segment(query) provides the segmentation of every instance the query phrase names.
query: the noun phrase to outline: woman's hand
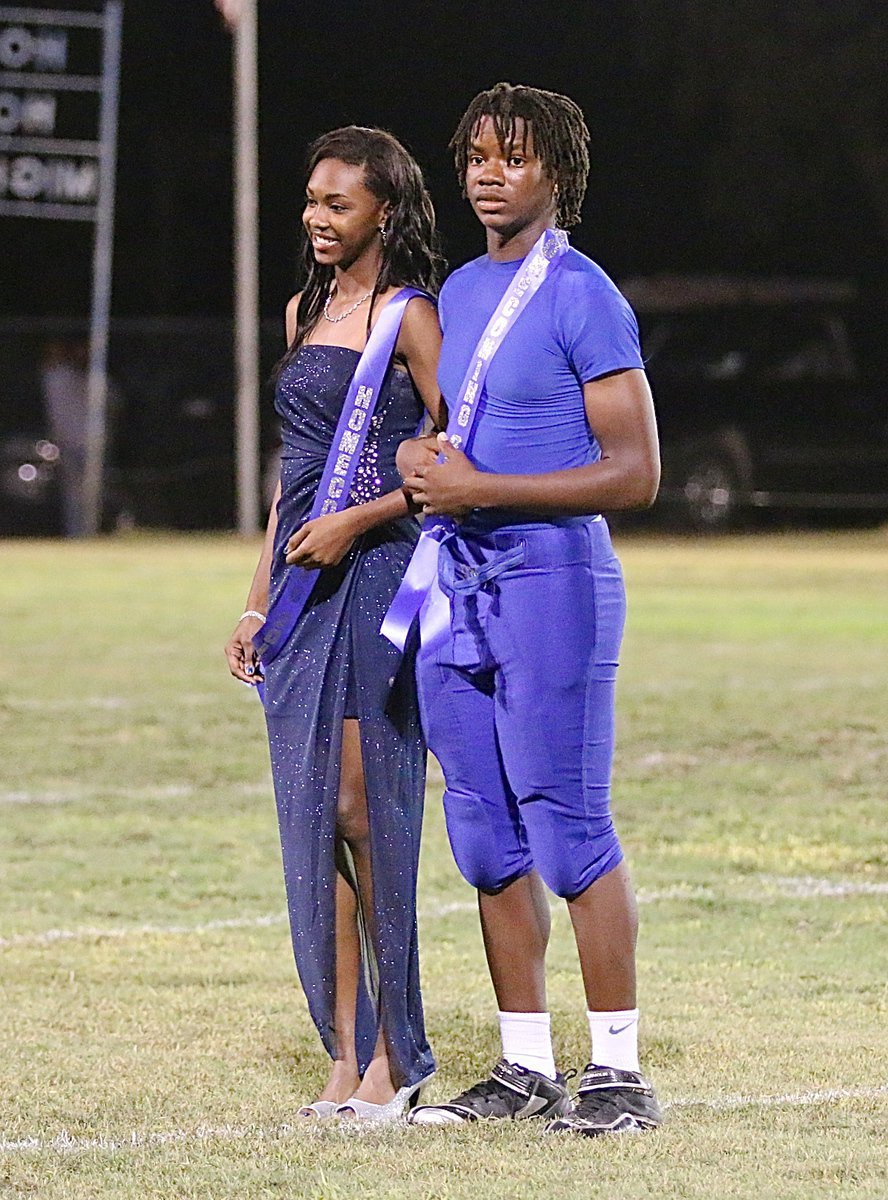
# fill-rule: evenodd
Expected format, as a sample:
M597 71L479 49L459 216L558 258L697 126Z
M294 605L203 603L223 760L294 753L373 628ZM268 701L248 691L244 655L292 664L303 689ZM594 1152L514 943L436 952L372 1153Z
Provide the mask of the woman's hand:
M484 475L476 469L462 451L451 445L446 434L440 433L436 440L437 449L443 457L443 462L432 461L419 465L404 481L404 487L426 515L447 515L461 519L480 503L476 494L479 481Z
M262 626L263 621L253 615L246 615L239 621L224 650L231 674L244 683L253 686L263 681L260 659L252 644L252 638Z
M288 541L286 551L286 561L288 565L301 567L308 570L328 568L336 565L343 559L362 530L356 517L356 506L307 521Z
M439 448L436 436L432 434L406 440L399 444L396 451L396 465L401 477L405 480L416 473L417 468L429 465L435 461L439 452Z

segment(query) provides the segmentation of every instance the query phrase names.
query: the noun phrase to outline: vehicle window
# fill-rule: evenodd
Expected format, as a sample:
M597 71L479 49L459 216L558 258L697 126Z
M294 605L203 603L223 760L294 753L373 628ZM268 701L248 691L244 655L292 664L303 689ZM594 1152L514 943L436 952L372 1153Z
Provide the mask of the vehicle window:
M683 313L657 317L642 324L644 357L656 377L702 381L729 381L751 375L767 380L786 381L827 378L850 378L855 373L842 319L827 313L798 311L780 307L764 307L752 309Z
M848 377L851 369L840 323L825 315L781 312L771 324L766 340L762 342L761 373L765 379L792 381L797 380Z
M745 374L750 362L750 336L732 314L711 313L707 314L681 314L656 320L645 333L642 344L645 358L660 377L705 380L730 380Z

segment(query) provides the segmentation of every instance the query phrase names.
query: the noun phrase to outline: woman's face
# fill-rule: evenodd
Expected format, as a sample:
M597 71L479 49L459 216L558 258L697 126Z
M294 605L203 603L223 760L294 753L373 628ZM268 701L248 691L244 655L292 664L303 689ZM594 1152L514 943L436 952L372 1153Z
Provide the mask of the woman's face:
M479 220L488 229L511 236L543 217L554 218L553 182L546 174L534 148L532 128L527 128L522 118L517 120L513 142L502 147L499 143L493 121L489 116L484 116L474 134L469 149L465 182L466 194Z
M366 187L363 167L347 164L337 159L329 158L320 161L315 167L307 184L303 223L311 242L316 261L320 264L346 269L372 246L379 243L379 231L389 211L388 203L380 200Z

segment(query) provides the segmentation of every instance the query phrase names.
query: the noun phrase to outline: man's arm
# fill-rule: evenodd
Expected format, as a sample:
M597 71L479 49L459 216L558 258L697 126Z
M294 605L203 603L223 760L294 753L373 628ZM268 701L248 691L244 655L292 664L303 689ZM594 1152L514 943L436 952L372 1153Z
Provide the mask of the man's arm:
M552 472L524 475L487 473L477 470L463 453L442 440L440 446L446 462L420 465L405 480L405 487L426 513L462 516L472 509L501 508L537 513L543 516L583 515L608 510L648 507L656 497L660 471L659 452L653 401L644 371L632 368L604 376L584 384L584 401L589 424L601 448L602 459L594 464Z

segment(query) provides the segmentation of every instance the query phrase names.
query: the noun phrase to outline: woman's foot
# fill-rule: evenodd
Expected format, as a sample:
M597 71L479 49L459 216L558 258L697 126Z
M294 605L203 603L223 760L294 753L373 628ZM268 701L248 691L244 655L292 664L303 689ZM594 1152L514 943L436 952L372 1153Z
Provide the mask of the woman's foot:
M388 1103L395 1097L397 1090L390 1077L388 1059L384 1056L379 1056L371 1061L362 1080L354 1087L352 1091L342 1098L341 1103L353 1098L373 1104L383 1105Z
M333 1063L326 1084L316 1100L320 1102L331 1102L336 1105L342 1103L354 1095L361 1082L358 1072L356 1061L342 1060L336 1059Z
M421 1090L427 1080L423 1080L418 1083L401 1087L387 1103L374 1103L353 1097L344 1104L337 1106L334 1116L345 1121L380 1124L388 1124L402 1121L406 1114L417 1104Z

